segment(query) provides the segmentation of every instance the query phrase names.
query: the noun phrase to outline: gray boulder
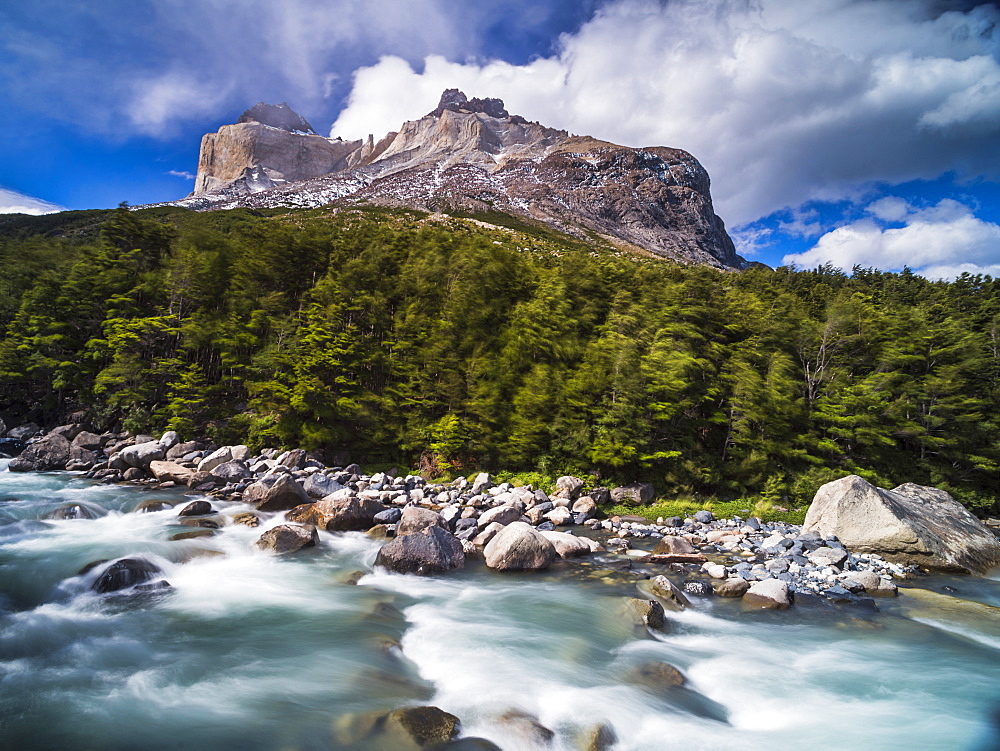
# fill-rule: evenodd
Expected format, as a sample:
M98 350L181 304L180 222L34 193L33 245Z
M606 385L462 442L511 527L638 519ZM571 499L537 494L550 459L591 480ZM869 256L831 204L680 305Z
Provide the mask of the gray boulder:
M385 510L385 506L373 499L357 497L350 497L336 500L323 499L311 504L311 510L312 522L322 529L329 531L366 531L375 525L375 516Z
M895 563L914 564L933 570L958 573L984 574L1000 564L1000 541L987 527L947 493L939 489L907 483L890 490L875 487L859 476L851 475L821 486L817 492L806 516L803 531L816 533L824 537L836 536L850 551L877 554Z
M562 476L557 479L555 484L558 491L558 495L565 498L576 499L585 482L581 479L573 476Z
M65 468L70 458L71 444L64 436L58 435L46 436L25 448L18 456L10 461L8 469L15 472L60 470Z
M197 468L198 472L209 472L216 467L222 464L233 460L232 446L222 446L200 460Z
M494 522L505 525L521 519L523 512L520 508L510 505L502 505L487 510L478 517L477 523L481 530Z
M37 424L30 422L11 429L7 432L7 437L22 441L26 441L40 434L42 430Z
M168 451L180 442L179 434L175 431L166 431L161 437L159 441L163 447L164 451Z
M323 498L337 491L344 489L345 487L329 476L318 472L309 476L305 481L303 487L308 496L312 498L319 499Z
M653 485L645 482L636 482L628 485L614 488L610 492L611 500L615 503L629 502L641 504L649 504L654 500L655 492Z
M123 462L129 467L133 467L146 470L152 461L157 461L162 460L165 456L165 450L159 441L150 441L123 448L118 455L118 459Z
M772 578L753 582L743 596L743 603L749 607L765 609L787 609L791 604L788 584L784 581Z
M81 447L75 444L71 444L70 449L69 458L66 465L66 470L77 471L88 470L94 466L98 460L97 454L93 451Z
M178 443L166 451L166 458L169 460L182 458L189 454L203 450L203 444L196 441L187 441L189 442Z
M447 524L439 513L416 506L407 506L403 511L396 528L396 536L400 537L415 533L431 526L436 526L447 530Z
M542 534L526 523L518 521L506 526L496 534L485 547L484 554L487 566L497 570L538 570L548 568L557 557L556 548Z
M264 511L285 511L306 503L310 500L301 486L292 476L282 474L272 483L259 481L248 486L244 492L243 500L254 505L257 510Z
M436 574L463 567L465 563L465 556L461 541L448 531L436 525L431 525L421 530L396 538L382 547L377 556L375 563L397 573L412 573L420 575Z
M87 450L95 452L101 450L104 444L104 438L97 434L87 431L80 431L72 440L72 445Z
M210 474L213 479L221 484L232 483L238 483L243 480L250 479L252 475L246 463L241 460L232 460L216 466L210 470Z

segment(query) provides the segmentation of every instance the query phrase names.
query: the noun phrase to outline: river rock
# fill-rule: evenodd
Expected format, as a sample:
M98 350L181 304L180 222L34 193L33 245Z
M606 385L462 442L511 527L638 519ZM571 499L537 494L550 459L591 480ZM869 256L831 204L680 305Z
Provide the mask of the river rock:
M590 517L596 517L599 513L598 505L591 496L583 496L574 502L571 508L574 514L582 513Z
M697 553L696 549L689 541L682 537L671 535L665 535L657 544L653 551L653 555L670 554L688 555Z
M863 587L866 594L873 596L896 596L898 592L897 586L892 582L884 579L873 571L862 570L850 572L850 579L855 581Z
M398 573L414 573L420 575L436 574L463 567L465 563L465 556L461 541L448 531L437 525L432 525L403 536L398 536L381 548L376 558L375 565L382 566Z
M819 487L802 527L804 532L815 532L824 537L836 536L850 551L876 553L893 562L916 565L947 572L983 574L1000 564L1000 541L974 516L947 493L939 489L907 483L890 490L875 487L859 476L851 475Z
M510 505L501 505L487 510L480 515L477 520L477 525L482 529L495 522L505 526L512 522L520 520L523 514L522 510L516 506Z
M165 452L168 451L180 442L180 437L176 431L171 430L163 433L159 441Z
M485 547L484 556L488 567L497 570L536 570L548 568L558 555L551 542L527 523L518 521L505 526Z
M622 608L624 616L635 623L643 625L655 630L664 631L666 622L664 609L658 601L650 599L628 598L623 598Z
M686 682L686 678L676 667L664 662L652 662L640 664L628 670L623 677L626 682L647 687L657 692L667 689L683 686Z
M713 588L716 595L722 597L733 597L731 598L743 597L749 588L749 582L741 577L735 576L714 583Z
M559 557L564 559L567 558L592 554L592 547L586 539L573 535L565 533L553 531L542 531L541 534L553 544Z
M42 518L53 520L82 519L91 519L95 518L93 512L79 504L66 504L55 509L45 514Z
M236 524L254 528L258 527L260 523L260 518L257 514L247 511L249 512L243 512L236 514L233 518L233 523Z
M628 502L642 504L648 504L652 502L655 496L655 490L652 484L644 482L636 482L628 485L614 488L610 492L611 500L616 503Z
M375 516L386 508L377 500L353 496L339 500L333 500L323 499L312 504L315 517L315 524L322 529L329 531L366 531L375 525Z
M557 495L561 497L572 499L576 499L584 485L584 480L573 476L562 476L557 479L555 484L557 489Z
M832 566L840 568L848 557L846 549L823 546L812 551L805 555L809 562L820 567Z
M497 718L497 722L503 727L506 733L516 738L516 742L513 748L524 749L542 749L550 747L555 735L553 731L543 725L536 716L522 710L513 708L504 712Z
M558 506L543 514L543 517L556 526L568 526L574 523L573 515L569 508L562 506Z
M214 510L210 502L203 500L196 500L186 505L178 512L178 516L182 516L186 517L193 516L202 516L212 514Z
M197 470L200 472L210 472L218 466L225 463L233 460L232 446L224 446L217 449L206 456L198 463Z
M94 452L101 450L103 448L104 438L100 435L90 432L84 430L78 433L71 441L72 445Z
M182 458L190 454L203 450L203 444L196 441L185 442L179 443L168 449L164 458L170 460Z
M765 609L786 609L791 605L788 584L784 581L773 578L769 578L760 581L756 581L751 584L743 597L743 603L750 607Z
M172 461L150 461L149 470L159 482L174 482L178 484L187 485L188 482L195 473L193 469Z
M329 476L318 472L309 476L304 483L303 488L308 496L315 499L321 499L337 491L344 489L345 487Z
M220 464L209 470L211 477L220 484L237 483L252 477L252 474L244 461L235 459L230 461Z
M7 431L7 437L21 441L26 441L42 433L42 429L35 423L29 422L11 429Z
M262 480L248 486L244 492L243 500L254 505L257 510L264 511L284 511L309 502L309 499L302 487L291 475L281 473L271 485Z
M152 461L161 460L165 457L164 447L157 441L150 441L123 448L118 454L119 460L124 462L128 467L137 468L144 470L148 469Z
M641 581L638 586L643 593L656 599L667 609L677 612L685 609L690 606L690 602L684 592L665 576L660 575L648 580Z
M52 435L43 437L23 450L20 455L10 461L8 469L15 472L40 471L50 471L64 469L70 457L70 442L64 437L60 435Z
M263 533L255 544L259 549L273 552L280 555L295 552L305 547L315 546L319 543L318 533L315 527L289 524L284 524L272 528Z
M618 742L618 737L613 725L603 722L585 729L578 734L577 739L577 747L582 751L611 751Z
M396 531L397 538L418 532L431 526L436 526L448 530L448 525L438 512L416 506L407 506L402 511L401 517L397 524ZM381 504L379 510L385 509Z
M387 741L395 736L401 740L392 742L382 747L405 749L400 741L413 744L420 748L445 744L445 746L461 732L461 724L458 717L433 706L403 708L392 711L385 716L383 730Z
M107 566L92 585L91 590L104 594L129 588L151 580L162 572L157 566L144 558L122 558Z

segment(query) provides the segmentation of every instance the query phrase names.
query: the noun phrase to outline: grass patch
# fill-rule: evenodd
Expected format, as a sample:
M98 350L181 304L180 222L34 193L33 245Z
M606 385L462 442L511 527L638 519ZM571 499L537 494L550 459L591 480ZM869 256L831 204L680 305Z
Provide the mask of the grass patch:
M740 499L733 501L720 501L713 499L701 501L676 499L678 500L660 500L646 506L625 504L616 504L603 509L609 516L618 515L629 515L640 516L654 522L659 517L668 518L674 516L684 517L691 516L699 510L709 510L718 518L729 518L736 516L743 518L755 516L764 521L781 521L796 524L802 524L808 507L785 510L782 507L765 500L755 499Z

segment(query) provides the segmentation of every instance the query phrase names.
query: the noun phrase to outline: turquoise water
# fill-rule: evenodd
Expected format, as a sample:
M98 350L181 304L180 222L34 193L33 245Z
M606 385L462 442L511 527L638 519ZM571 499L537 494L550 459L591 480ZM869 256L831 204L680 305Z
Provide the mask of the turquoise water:
M618 611L621 596L635 594L635 576L611 570L624 559L615 555L584 563L565 562L542 574L498 575L477 564L450 576L426 579L370 572L380 543L358 533L322 533L319 548L280 558L258 551L252 544L278 516L256 529L228 524L215 537L176 541L176 510L130 513L145 500L189 501L178 492L96 485L65 473L23 475L0 471L0 748L61 749L335 749L353 747L345 728L351 715L430 703L461 717L465 734L488 738L507 750L541 748L499 716L513 708L532 715L555 733L551 749L575 749L580 731L603 721L615 727L619 749L983 749L1000 747L986 720L1000 698L1000 580L930 576L910 583L899 599L879 601L880 610L797 606L785 612L744 612L738 600L698 599L690 611L669 615L669 633L652 638L624 622ZM88 591L91 578L76 575L89 562L139 554L159 564L172 588L161 592L101 597ZM665 660L685 672L693 704L657 695L625 680L630 668ZM99 518L40 522L43 514L69 501L84 505ZM246 506L213 502L223 515L233 516ZM357 571L366 572L357 585L344 581Z

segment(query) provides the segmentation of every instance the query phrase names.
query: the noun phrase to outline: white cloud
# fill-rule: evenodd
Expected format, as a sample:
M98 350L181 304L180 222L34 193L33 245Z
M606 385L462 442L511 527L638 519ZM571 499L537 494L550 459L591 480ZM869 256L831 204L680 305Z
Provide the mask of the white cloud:
M224 87L214 86L192 75L174 72L146 80L138 81L134 87L134 95L127 108L127 113L134 127L142 133L155 136L163 134L185 119L209 114L217 110L228 93Z
M196 177L196 175L187 171L169 170L165 173L168 175L182 178L188 180L194 180Z
M917 209L893 197L886 197L870 205L867 212L872 215L835 229L822 236L813 248L803 253L785 256L784 263L812 267L828 262L843 269L850 269L855 265L888 269L900 269L907 266L931 278L951 278L963 272L996 274L1000 252L1000 226L978 218L968 206L951 199L945 199L934 205ZM904 223L902 227L885 227L886 222Z
M733 227L809 201L851 199L876 183L895 184L954 171L961 176L1000 177L1000 37L989 30L1000 21L1000 10L988 3L967 12L936 13L933 0L670 0L618 0L605 6L574 35L564 35L558 54L526 64L450 62L441 56L428 57L419 73L400 57L384 56L377 64L356 70L353 92L331 132L347 137L378 136L431 110L443 88L460 87L470 96L504 97L509 110L546 124L634 146L667 145L687 149L700 159L712 175L717 212Z
M18 213L34 215L40 215L64 211L64 207L8 189L0 188L0 214Z

